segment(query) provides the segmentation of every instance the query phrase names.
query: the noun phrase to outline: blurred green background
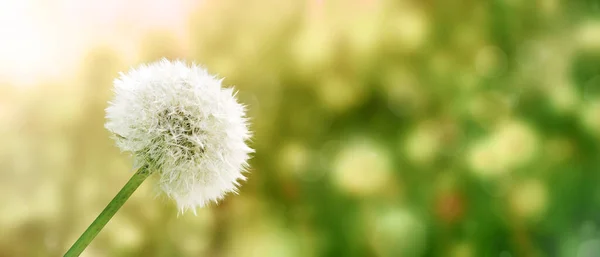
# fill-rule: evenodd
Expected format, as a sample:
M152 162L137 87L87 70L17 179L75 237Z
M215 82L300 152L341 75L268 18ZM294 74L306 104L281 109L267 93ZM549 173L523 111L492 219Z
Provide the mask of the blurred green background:
M529 256L600 257L600 2L596 0L426 0L416 1L366 0L271 0L137 1L7 0L0 5L0 187L0 257L61 256L131 176L132 158L118 150L104 128L104 109L112 95L112 80L132 66L164 57L198 62L239 90L240 100L249 106L256 153L251 162L251 170L238 195L231 195L219 204L179 216L172 200L156 197L151 182L144 183L83 254L89 257L116 256L267 256L395 256L504 257Z

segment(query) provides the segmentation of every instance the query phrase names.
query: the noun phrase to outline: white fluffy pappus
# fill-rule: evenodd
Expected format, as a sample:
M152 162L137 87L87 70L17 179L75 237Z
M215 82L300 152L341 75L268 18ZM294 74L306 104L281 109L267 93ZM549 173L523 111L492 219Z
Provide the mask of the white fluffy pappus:
M245 142L250 139L251 134L248 128L248 121L245 115L245 106L237 102L233 88L222 87L222 81L195 64L189 65L181 61L162 60L135 68L126 73L120 73L120 77L114 81L114 97L106 111L107 120L105 127L112 133L118 147L123 151L133 153L136 168L148 165L150 172L159 173L158 186L162 192L176 201L180 211L202 207L211 201L216 202L223 198L225 194L236 191L239 180L245 179L243 172L248 168L247 161L252 150Z

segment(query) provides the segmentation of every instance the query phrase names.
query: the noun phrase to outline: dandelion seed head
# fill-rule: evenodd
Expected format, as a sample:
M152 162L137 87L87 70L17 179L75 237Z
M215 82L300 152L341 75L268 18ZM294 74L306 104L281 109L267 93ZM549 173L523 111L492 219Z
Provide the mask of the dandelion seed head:
M105 127L112 133L117 145L122 151L132 153L136 167L148 166L151 171L159 173L158 188L166 195L175 200L181 211L192 210L223 198L225 194L236 191L239 181L245 178L243 173L247 168L247 161L252 150L246 143L251 137L248 127L248 121L245 115L245 106L239 103L232 88L222 87L222 80L210 74L203 68L195 64L189 65L181 61L162 60L138 67L120 75L114 82L115 95L105 112L107 120Z

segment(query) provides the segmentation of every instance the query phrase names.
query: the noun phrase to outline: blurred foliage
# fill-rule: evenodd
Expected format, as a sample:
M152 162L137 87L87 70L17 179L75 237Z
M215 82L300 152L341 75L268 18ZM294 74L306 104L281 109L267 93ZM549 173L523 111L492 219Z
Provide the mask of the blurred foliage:
M254 130L252 169L239 194L229 196L221 204L199 210L197 217L189 213L179 216L170 199L153 199L152 182L144 184L85 252L85 256L435 256L466 257L491 256L596 256L600 251L600 143L600 2L593 0L386 1L382 0L322 1L208 1L193 15L190 47L184 47L166 31L154 32L141 47L138 64L163 57L182 58L200 63L238 89L240 99L249 106ZM32 88L0 86L0 256L61 256L132 174L130 157L117 151L104 128L104 109L111 96L112 79L135 63L125 63L109 48L97 48L84 59L76 80L63 84L45 84Z

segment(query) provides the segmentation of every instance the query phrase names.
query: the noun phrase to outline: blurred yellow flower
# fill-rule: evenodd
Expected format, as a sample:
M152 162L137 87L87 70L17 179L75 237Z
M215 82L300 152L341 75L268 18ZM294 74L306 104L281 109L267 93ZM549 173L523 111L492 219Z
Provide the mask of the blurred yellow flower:
M403 145L407 156L411 161L420 164L430 163L436 156L440 149L441 132L439 127L436 127L431 124L421 124L415 128L412 132L410 132Z
M343 112L360 104L367 96L367 91L362 84L350 80L338 75L331 74L323 78L323 83L317 86L317 92L322 102L325 104L327 108L336 112Z
M425 248L426 228L422 220L416 215L409 210L398 207L390 207L392 208L375 213L370 223L369 234L370 243L373 245L375 251L378 255L383 257L404 256L421 256Z
M562 113L572 111L578 104L579 100L574 87L570 83L570 82L565 80L561 82L556 82L551 85L547 88L547 92L549 96L550 101L556 110Z
M582 49L588 50L592 50L596 51L600 50L600 20L596 19L597 20L591 20L583 22L577 29L576 40L579 45Z
M528 219L536 219L541 217L547 207L548 197L546 186L540 181L536 179L532 179L530 180L521 182L515 186L510 195L510 206L515 215L521 218Z
M387 184L393 181L391 162L388 152L383 148L373 142L364 141L362 142L354 142L346 146L338 155L334 162L333 175L333 182L342 190L354 195L365 196L379 193L386 188Z
M381 78L382 86L386 93L389 108L398 115L401 115L411 113L416 109L425 104L426 98L423 93L423 89L416 76L409 70L405 67L401 66L394 66L386 69L384 74Z
M307 23L303 29L297 34L295 40L292 41L291 52L293 61L295 61L295 70L303 75L311 74L323 70L331 60L331 55L333 54L335 39L339 35L326 23L319 23L315 21L312 21Z
M536 133L529 126L522 122L518 121L509 121L500 125L491 136L480 141L473 145L468 156L468 161L473 171L478 174L485 177L493 176L505 173L526 163L531 160L537 151L538 145L538 141Z
M350 50L356 59L355 62L361 64L367 62L368 64L369 58L375 57L379 48L380 39L382 32L381 28L384 22L383 16L385 12L381 6L372 6L375 10L367 12L361 10L357 10L348 24L344 24L344 32L347 39ZM381 5L381 2L378 2L374 5Z
M286 174L292 173L296 173L296 174L305 170L307 166L309 159L309 155L310 153L306 146L299 142L287 142L280 151L280 155L279 159L281 171Z
M401 8L398 12L390 15L391 18L387 21L384 37L400 51L404 51L413 52L422 46L425 42L429 33L429 20L423 11L415 7L407 6L405 8Z

